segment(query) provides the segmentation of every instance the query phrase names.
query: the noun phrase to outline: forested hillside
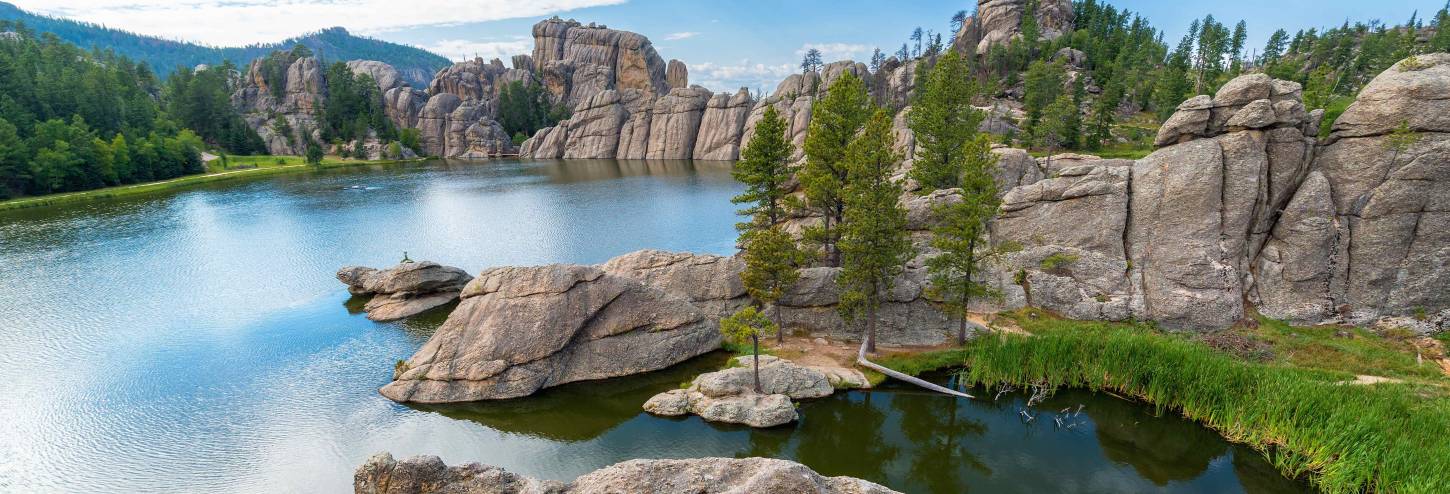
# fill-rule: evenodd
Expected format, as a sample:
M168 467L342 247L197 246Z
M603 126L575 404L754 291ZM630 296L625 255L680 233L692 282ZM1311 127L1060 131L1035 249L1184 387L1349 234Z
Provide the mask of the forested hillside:
M1073 1L1071 30L1052 40L1042 36L1037 1L1029 1L1017 32L1022 34L1009 43L996 43L978 57L969 57L975 72L989 92L1021 103L1024 118L1007 139L1022 145L1049 149L1096 150L1116 145L1147 147L1150 132L1133 131L1137 126L1152 126L1171 115L1179 103L1197 94L1212 94L1228 80L1246 72L1266 72L1273 77L1302 83L1308 108L1325 108L1325 129L1348 105L1356 93L1376 75L1409 55L1450 50L1450 29L1439 29L1450 22L1450 5L1429 17L1415 16L1398 26L1376 21L1349 23L1327 29L1307 29L1291 34L1281 28L1273 32L1265 47L1247 47L1248 27L1244 21L1217 19L1210 15L1192 22L1185 36L1171 44L1148 19L1098 0ZM896 53L932 59L944 47L940 36L918 30ZM965 10L953 18L954 46L975 47L981 33L972 32Z
M170 178L203 171L199 153L204 144L195 133L182 129L166 115L156 97L162 92L161 84L147 66L108 52L86 52L49 34L39 35L22 29L0 38L0 198L23 194L43 194ZM0 20L0 32L14 29Z
M353 35L344 29L336 27L278 42L236 47L219 48L152 37L83 22L43 16L24 11L9 3L0 2L0 20L21 21L35 31L53 33L61 39L85 48L99 47L147 64L158 73L167 74L180 67L194 67L201 64L219 64L227 60L242 66L275 50L286 50L298 44L304 45L328 61L377 60L393 65L414 87L425 87L435 72L451 64L446 58L418 48Z

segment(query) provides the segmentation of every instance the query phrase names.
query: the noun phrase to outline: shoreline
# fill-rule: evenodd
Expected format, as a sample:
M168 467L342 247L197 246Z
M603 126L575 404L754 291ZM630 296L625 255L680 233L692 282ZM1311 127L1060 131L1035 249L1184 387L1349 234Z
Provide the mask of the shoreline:
M115 186L89 190L20 198L0 201L0 212L64 205L128 197L244 178L254 178L317 170L373 165L388 165L425 162L428 158L413 158L415 159L327 161L317 165L301 164L292 164L273 166L264 166L185 176L161 181Z

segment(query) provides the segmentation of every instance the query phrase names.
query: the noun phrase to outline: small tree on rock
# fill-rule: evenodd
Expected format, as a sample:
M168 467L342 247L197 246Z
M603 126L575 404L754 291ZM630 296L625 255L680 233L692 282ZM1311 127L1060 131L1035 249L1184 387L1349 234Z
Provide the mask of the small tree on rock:
M720 321L720 330L727 340L736 344L742 344L746 341L751 342L754 365L754 388L757 393L762 393L759 374L759 339L777 330L776 325L752 306L747 306Z

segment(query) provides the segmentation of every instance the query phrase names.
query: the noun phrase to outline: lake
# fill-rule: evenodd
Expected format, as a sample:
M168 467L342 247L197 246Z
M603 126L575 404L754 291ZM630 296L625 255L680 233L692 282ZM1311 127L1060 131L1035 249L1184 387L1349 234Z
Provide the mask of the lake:
M390 266L405 256L479 271L489 266L600 262L643 247L730 255L734 250L735 207L728 200L741 190L721 163L503 160L360 167L214 184L154 196L0 213L0 367L8 372L6 391L0 397L0 492L348 492L354 468L375 452L438 455L450 464L478 460L523 474L564 480L628 458L770 455L800 461L826 474L864 477L906 492L1300 492L1307 486L1282 478L1262 456L1175 416L1158 416L1150 406L1083 392L1064 391L1029 411L1039 418L1024 423L1021 394L972 401L953 399L895 385L804 402L800 424L762 431L650 416L639 411L644 399L723 363L724 355L706 356L665 371L596 383L575 383L520 400L441 407L408 407L382 398L375 390L390 380L395 361L410 356L446 316L447 307L398 324L368 321L333 274L342 265ZM949 373L932 378L952 385Z

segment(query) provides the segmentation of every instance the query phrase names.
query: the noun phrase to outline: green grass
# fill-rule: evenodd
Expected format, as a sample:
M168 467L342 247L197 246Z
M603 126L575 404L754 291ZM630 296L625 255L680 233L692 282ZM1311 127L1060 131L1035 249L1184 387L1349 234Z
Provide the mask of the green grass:
M13 199L0 202L0 211L60 205L141 195L205 184L245 178L252 178L322 169L366 165L388 164L407 162L412 160L382 160L376 161L327 159L317 166L308 165L299 157L286 157L267 156L263 157L230 157L231 163L229 170L181 177L162 181L111 187L85 191ZM249 166L245 167L238 165L239 160ZM282 159L284 164L276 164L277 159Z
M1035 336L991 335L974 340L960 352L963 381L979 384L1024 386L1037 383L1118 393L1144 400L1164 411L1173 411L1220 431L1228 439L1249 445L1265 453L1284 474L1293 477L1308 475L1325 492L1450 492L1450 402L1443 377L1432 378L1388 353L1393 344L1353 340L1331 345L1319 331L1268 324L1259 328L1279 356L1265 364L1243 361L1187 336L1160 333L1145 325L1067 321L1044 316L1026 317L1019 313L1018 322ZM1353 373L1366 370L1419 377L1401 384L1345 385ZM1346 361L1320 361L1315 358L1355 357Z
M1275 364L1413 380L1441 381L1445 374L1436 366L1417 362L1414 348L1405 337L1381 336L1360 328L1343 328L1327 326L1305 328L1292 326L1279 321L1261 319L1259 329L1251 334L1272 344Z

